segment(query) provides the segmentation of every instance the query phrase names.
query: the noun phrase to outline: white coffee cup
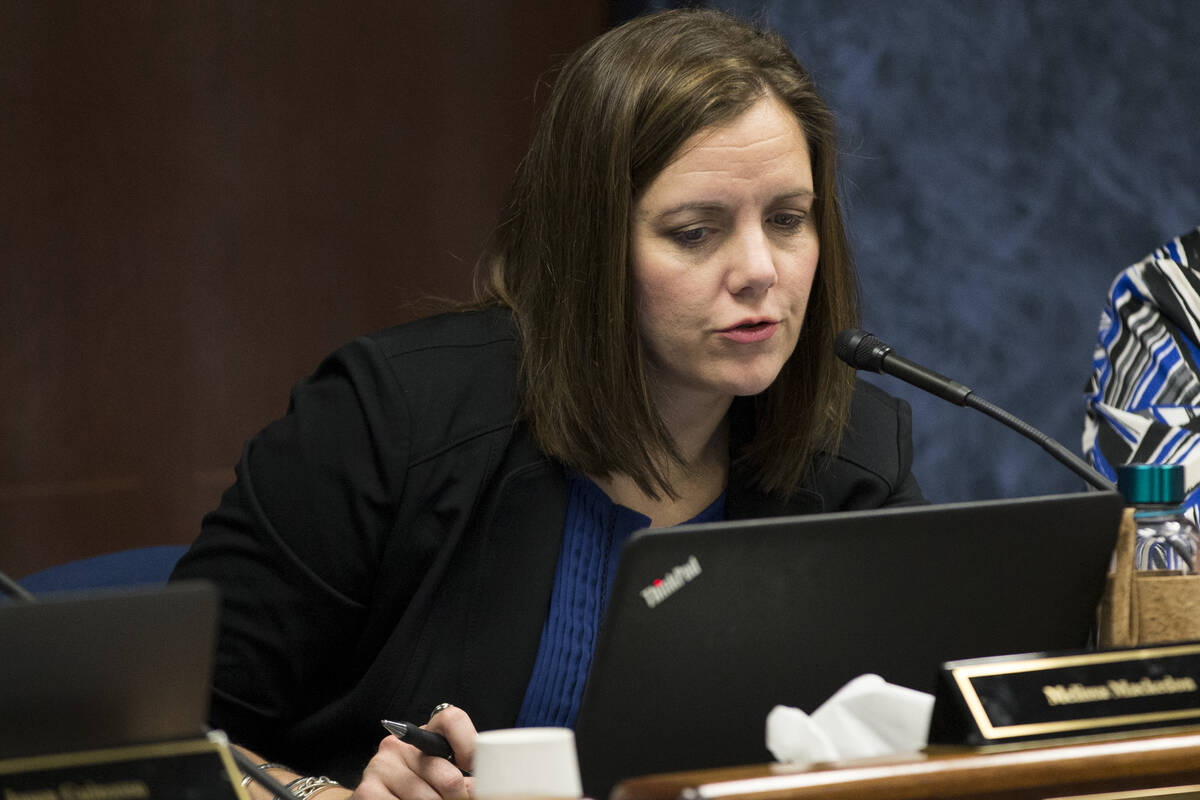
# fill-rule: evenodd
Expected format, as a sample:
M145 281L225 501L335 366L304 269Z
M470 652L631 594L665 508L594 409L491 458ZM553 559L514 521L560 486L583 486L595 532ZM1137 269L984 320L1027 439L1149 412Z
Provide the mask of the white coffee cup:
M487 731L478 734L472 763L473 795L477 798L536 798L576 800L582 796L582 792L573 731L566 728L516 728Z

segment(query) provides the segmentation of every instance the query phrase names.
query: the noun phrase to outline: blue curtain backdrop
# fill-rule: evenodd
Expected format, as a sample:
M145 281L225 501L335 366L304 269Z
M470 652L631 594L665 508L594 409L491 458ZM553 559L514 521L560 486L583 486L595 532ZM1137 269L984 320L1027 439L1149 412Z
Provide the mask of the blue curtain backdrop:
M863 291L865 325L905 356L956 379L1079 452L1083 417L1083 394L1104 296L1115 273L1175 235L1200 224L1200 1L1122 2L1118 0L910 0L906 1L788 0L749 2L727 0L709 5L764 22L784 35L815 79L839 119L843 197ZM913 404L917 474L929 498L939 502L1079 491L1083 483L1033 444L980 414L930 398L889 377L875 381ZM624 3L614 7L618 17L672 5Z

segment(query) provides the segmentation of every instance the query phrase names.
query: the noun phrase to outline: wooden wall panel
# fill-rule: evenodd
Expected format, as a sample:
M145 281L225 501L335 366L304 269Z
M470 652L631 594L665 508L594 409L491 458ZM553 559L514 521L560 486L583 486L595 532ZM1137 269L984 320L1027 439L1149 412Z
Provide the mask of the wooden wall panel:
M227 483L245 438L285 410L289 387L337 345L359 333L420 315L425 296L468 297L471 270L532 127L539 76L608 23L604 0L571 2L310 3L213 1L151 3L17 2L0 5L0 219L0 568L17 577L61 561L139 545L189 541Z

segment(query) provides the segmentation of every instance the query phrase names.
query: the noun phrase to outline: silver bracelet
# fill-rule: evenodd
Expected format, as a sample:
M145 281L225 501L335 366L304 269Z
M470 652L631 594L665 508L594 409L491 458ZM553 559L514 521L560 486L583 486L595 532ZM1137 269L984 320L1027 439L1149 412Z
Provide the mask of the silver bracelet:
M325 776L307 777L297 778L285 786L298 800L305 800L322 789L332 786L340 786L340 783Z

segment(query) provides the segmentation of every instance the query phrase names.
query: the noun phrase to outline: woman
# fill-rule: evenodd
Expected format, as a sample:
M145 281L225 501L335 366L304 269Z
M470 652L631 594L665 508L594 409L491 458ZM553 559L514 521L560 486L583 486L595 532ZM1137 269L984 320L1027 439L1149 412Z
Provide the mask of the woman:
M1086 396L1083 449L1091 463L1102 473L1115 481L1117 465L1134 462L1171 464L1188 462L1195 454L1200 435L1192 426L1200 405L1200 374L1194 354L1200 345L1195 332L1200 330L1200 301L1194 288L1196 271L1200 268L1200 225L1168 242L1117 274L1111 285L1101 317ZM1194 522L1200 512L1200 485L1194 475L1188 480L1186 505Z
M571 58L559 76L492 245L479 305L361 338L335 354L293 392L290 413L248 442L237 477L175 576L216 578L226 595L211 721L262 755L354 782L361 797L462 797L470 784L454 766L377 732L379 718L423 720L450 740L461 765L469 768L475 729L572 722L621 541L634 529L689 521L878 507L922 501L910 465L908 407L855 379L833 356L833 336L856 321L856 292L837 200L833 122L807 76L781 40L710 11L674 11L637 19L603 35Z

